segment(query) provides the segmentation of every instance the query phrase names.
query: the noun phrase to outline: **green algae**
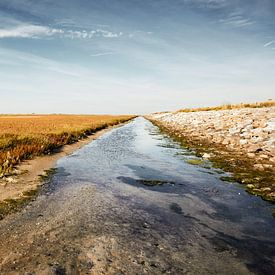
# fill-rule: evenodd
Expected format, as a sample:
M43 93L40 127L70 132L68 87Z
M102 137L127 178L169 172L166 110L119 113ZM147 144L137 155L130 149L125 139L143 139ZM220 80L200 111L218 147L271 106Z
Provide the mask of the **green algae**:
M184 133L181 131L176 130L157 121L151 119L151 122L160 128L163 132L167 133L186 150L195 151L195 156L201 156L205 153L211 154L211 158L207 159L211 162L215 172L221 174L225 172L231 173L235 181L243 185L247 192L253 195L259 196L263 199L275 203L275 180L274 171L271 169L266 169L261 171L254 169L254 164L253 159L246 158L247 156L235 151L231 151L221 144L211 143L204 139L189 137L188 133ZM202 165L195 161L194 165ZM255 188L251 188L253 184Z
M31 190L30 190L23 192L23 195L27 197L33 197L37 195L38 191L38 189L33 189Z
M208 170L212 169L212 167L206 164L203 164L201 167ZM214 173L214 172L213 171L213 173Z
M30 201L32 197L28 196L24 196L16 199L7 199L3 201L0 202L0 220L1 220L6 216L9 214L16 212L21 209Z
M0 202L0 220L1 220L6 216L12 213L19 211L25 207L29 202L36 198L40 190L40 186L39 186L35 189L31 189L23 192L21 197L14 199L7 199L3 201ZM48 170L45 170L43 174L39 175L41 183L42 182L48 182L56 172L58 168L52 168Z
M57 170L57 168L51 168L49 169L44 171L43 174L39 175L40 180L43 181L49 181L53 176L55 174Z
M137 180L137 182L147 186L160 186L166 184L173 184L175 183L166 181L158 180L149 180L139 179L141 180Z
M213 171L218 174L224 174L224 171L219 169L214 169Z
M221 179L220 180L227 182L233 183L236 182L235 178L233 177L227 176L223 176L219 178Z
M203 160L199 159L190 159L186 160L187 163L193 165L200 165L204 163Z

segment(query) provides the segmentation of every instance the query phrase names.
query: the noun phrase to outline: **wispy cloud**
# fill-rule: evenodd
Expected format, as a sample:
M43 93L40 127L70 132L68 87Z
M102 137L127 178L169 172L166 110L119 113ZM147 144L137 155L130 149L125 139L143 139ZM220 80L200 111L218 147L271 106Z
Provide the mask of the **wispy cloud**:
M48 26L35 25L27 24L22 24L12 27L4 28L0 29L0 38L39 38L53 36L57 36L65 38L76 39L90 39L95 37L112 38L118 38L124 34L121 32L114 32L107 30L102 29L90 30L84 30L86 29L79 30L75 30L63 28L52 28Z
M117 38L123 35L123 33L121 32L113 32L106 30L101 29L97 29L95 30L90 30L92 31L84 30L69 30L65 31L63 36L69 38L74 39L79 38L86 39L90 39L95 37L112 38Z
M253 21L249 19L244 17L242 14L238 13L231 13L227 18L221 19L218 21L223 24L232 26L233 27L239 28L249 26L254 24L254 21Z
M275 44L275 40L271 40L273 41L270 41L265 44L264 43L264 47L267 47L273 44L274 42Z
M69 66L50 59L35 55L29 53L21 52L0 47L0 64L4 64L16 66L23 66L27 64L32 67L36 70L40 70L42 67L44 71L49 71L62 74L63 75L78 77L81 76L81 75L78 70L73 70L71 65Z
M0 38L34 38L42 36L49 36L53 35L57 33L63 33L63 31L61 30L50 28L46 26L30 25L19 25L21 26L11 27L13 28L0 29Z
M56 25L66 27L73 27L77 26L77 23L73 20L69 18L65 18L61 19L56 19L55 22Z
M116 53L112 52L100 52L102 53L97 53L89 55L92 57L96 57L109 55L113 55Z
M190 4L199 8L219 9L224 7L228 5L229 3L229 1L227 0L184 0L184 1L186 4Z

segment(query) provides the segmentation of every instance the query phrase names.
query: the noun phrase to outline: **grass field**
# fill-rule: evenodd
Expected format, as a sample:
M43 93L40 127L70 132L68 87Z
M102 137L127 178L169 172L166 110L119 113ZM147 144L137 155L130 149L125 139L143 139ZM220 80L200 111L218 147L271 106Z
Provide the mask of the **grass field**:
M12 172L13 167L25 159L29 159L35 156L51 153L54 150L66 144L69 144L77 141L97 131L116 124L127 121L133 117L128 115L115 116L103 115L0 115L0 178Z
M232 104L228 104L214 107L210 107L192 108L187 108L179 110L178 112L189 112L208 111L229 110L235 109L248 108L257 108L270 107L274 107L275 105L275 101L271 100L270 101L262 102L250 103Z

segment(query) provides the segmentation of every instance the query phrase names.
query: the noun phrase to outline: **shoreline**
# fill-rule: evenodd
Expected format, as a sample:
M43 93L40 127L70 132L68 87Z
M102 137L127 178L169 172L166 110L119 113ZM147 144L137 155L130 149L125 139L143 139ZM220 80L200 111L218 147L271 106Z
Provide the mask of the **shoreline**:
M98 131L91 135L74 143L65 145L48 155L38 156L24 161L18 165L10 176L0 179L0 220L10 213L18 210L23 205L24 205L34 197L42 186L46 183L48 178L54 173L54 167L57 161L61 158L69 155L103 135L109 131L130 122L131 120L117 124Z
M216 135L215 128L210 128L209 135L206 136L205 126L208 122L206 116L207 112L199 112L197 120L203 120L203 125L197 124L198 125L187 124L179 120L177 113L168 113L162 117L157 115L152 115L145 117L149 120L163 131L180 143L186 148L194 151L195 153L194 157L200 157L200 161L194 159L194 165L203 165L204 161L208 160L212 162L214 168L219 168L230 173L231 177L223 177L220 179L229 182L236 182L244 186L247 192L253 195L259 196L263 199L272 203L275 203L275 187L273 166L272 164L271 157L268 159L258 160L256 155L260 155L265 152L259 149L259 153L247 153L239 147L229 147L223 142L225 138L228 138L227 129L224 128L225 136L220 135L220 141L214 143L212 137ZM184 117L194 116L194 113L186 113ZM249 139L247 140L247 145L250 146ZM231 116L231 121L235 118ZM238 137L234 136L234 140ZM219 111L214 111L218 113Z

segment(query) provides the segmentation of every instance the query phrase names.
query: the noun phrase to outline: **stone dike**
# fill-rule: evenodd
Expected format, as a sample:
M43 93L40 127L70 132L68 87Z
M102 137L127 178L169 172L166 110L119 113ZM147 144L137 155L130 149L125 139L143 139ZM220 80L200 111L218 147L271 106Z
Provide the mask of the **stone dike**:
M232 173L232 179L244 184L249 192L270 201L275 202L275 176L274 172L275 160L275 107L268 107L264 108L246 108L227 110L187 112L177 112L152 114L147 118L164 130L182 142L185 146L195 150L198 155L213 162L216 166Z

